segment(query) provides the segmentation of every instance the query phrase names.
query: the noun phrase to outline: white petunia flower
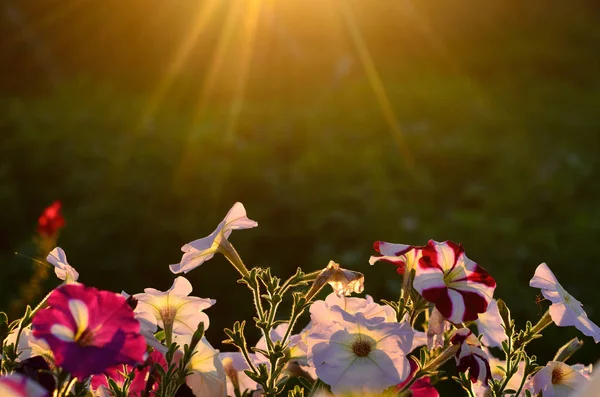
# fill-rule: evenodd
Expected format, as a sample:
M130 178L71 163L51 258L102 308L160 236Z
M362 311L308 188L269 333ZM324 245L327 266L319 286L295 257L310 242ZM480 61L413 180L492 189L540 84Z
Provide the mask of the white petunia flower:
M570 396L576 391L582 388L589 382L584 375L583 375L574 368L562 362L550 361L547 365L534 375L532 379L533 388L535 394L542 392L544 397L566 397Z
M4 376L0 376L0 396L5 397L47 397L49 394L39 383L19 373L14 373Z
M507 340L507 338L503 326L503 321L500 315L496 299L492 299L486 311L486 312L480 314L476 322L478 328L479 334L483 334L482 341L483 345L491 347L501 347L503 341Z
M225 373L227 377L227 396L235 396L235 389L237 388L242 394L247 390L256 390L260 387L258 384L246 375L244 371L250 369L241 352L228 352L226 353L220 353L219 356L224 368ZM254 361L255 355L250 354L251 359ZM260 393L254 392L258 395Z
M198 239L184 245L181 249L184 253L180 263L170 265L170 270L174 273L187 273L213 257L215 253L220 252L231 260L230 255L236 252L227 240L233 230L255 228L258 224L256 222L247 218L245 208L241 203L237 202L232 207L224 219L210 235L204 238Z
M429 319L426 336L428 349L443 347L444 341L444 333L448 330L450 325L444 318L440 312L434 307L430 316Z
M49 363L53 363L54 357L49 345L42 339L37 339L34 337L30 325L22 330L16 350L19 355L16 361L23 361L37 356L41 356ZM6 345L15 344L17 338L18 330L15 330L6 337L5 343Z
M482 350L487 354L489 364L492 378L499 380L503 379L505 373L499 367L506 368L506 360L501 360L492 355L488 349L484 347ZM525 363L521 360L518 365L517 372L511 377L506 386L506 389L518 390L523 379L525 367ZM471 388L475 396L476 397L488 397L492 394L487 384L479 383L472 383ZM531 382L525 382L525 389L528 389L527 384Z
M192 373L186 377L186 384L190 387L195 397L225 397L227 392L225 371L222 363L219 357L219 351L213 348L204 337L198 342L187 369ZM192 335L188 334L186 335L176 335L174 340L180 347L180 352L182 355L183 346L190 344Z
M196 330L199 323L203 321L205 331L209 326L209 321L208 316L201 310L203 310L215 304L216 300L188 296L192 291L192 287L188 280L181 276L175 279L172 287L168 290L163 292L152 288L146 288L144 293L132 295L138 302L135 312L138 319L143 318L162 328L166 331L170 329L177 334L193 334ZM152 314L152 316L142 315L143 312Z
M63 249L59 247L56 247L49 253L46 259L49 263L55 266L55 273L58 278L65 281L66 283L78 281L79 274L73 267L68 264L66 255Z
M408 323L386 322L383 317L367 318L359 312L354 315L343 311L338 305L330 308L333 320L327 323L314 324L306 339L308 346L309 361L316 369L317 376L331 387L332 392L336 395L341 395L347 392L377 393L406 379L410 373L410 365L406 355L410 352L414 332Z
M550 315L554 323L558 326L574 326L585 335L594 338L596 343L600 342L600 328L590 320L585 312L582 308L583 305L563 288L547 265L543 263L537 267L534 277L530 281L530 286L540 288L543 296L552 303L549 309Z
M389 305L381 305L375 302L372 297L368 295L364 298L339 296L335 293L330 293L325 300L319 300L314 302L310 307L311 319L312 323L320 323L332 321L332 315L341 320L341 316L340 312L332 312L330 309L335 306L340 307L345 312L352 314L361 313L366 318L375 318L380 317L389 322L396 321L396 312Z

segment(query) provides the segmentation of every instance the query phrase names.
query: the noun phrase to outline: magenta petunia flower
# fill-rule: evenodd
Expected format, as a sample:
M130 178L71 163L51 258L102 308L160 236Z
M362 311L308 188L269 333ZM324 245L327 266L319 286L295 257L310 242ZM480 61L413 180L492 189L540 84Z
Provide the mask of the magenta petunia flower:
M128 397L138 397L142 396L147 385L149 378L151 369L154 363L159 363L166 371L167 365L164 355L157 351L152 351L149 355L144 366L133 367L129 365L120 365L110 368L103 374L99 375L95 375L91 378L90 387L96 397L111 397L112 395L109 389L108 379L112 379L119 387L123 387L125 380L125 376L134 371L134 377L128 389ZM156 390L158 387L158 382L152 382L151 390Z
M423 377L414 382L409 389L412 397L439 397L439 393L431 383L430 377ZM410 364L411 372L408 378L404 381L396 386L396 391L399 392L410 381L411 381L417 369L417 365L414 360L410 360Z
M482 349L478 338L467 328L462 328L456 330L450 339L450 343L461 346L455 356L458 372L464 372L469 370L469 377L472 383L479 382L485 386L491 377L491 371L487 354Z
M41 385L21 374L14 373L10 375L0 377L0 396L5 397L47 397L48 393Z
M496 283L492 277L482 268L466 256L462 246L451 241L441 242L430 240L425 247L415 249L420 251L413 286L424 298L433 303L442 315L454 324L477 319L479 313L484 313L493 297Z
M146 350L146 341L140 333L140 322L134 318L133 311L123 296L112 292L100 290L77 283L69 283L56 288L47 299L48 307L37 313L32 321L33 334L35 338L46 340L54 355L56 365L63 368L77 378L82 379L90 375L103 373L109 368L122 364L135 365L144 361Z

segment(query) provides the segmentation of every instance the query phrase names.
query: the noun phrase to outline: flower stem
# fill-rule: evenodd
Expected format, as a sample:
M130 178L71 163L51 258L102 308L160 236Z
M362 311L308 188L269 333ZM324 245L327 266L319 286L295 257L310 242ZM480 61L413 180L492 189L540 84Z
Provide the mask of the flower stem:
M535 335L538 334L544 329L550 325L553 321L548 310L536 324L531 329L531 335Z
M164 324L165 326L164 330L165 336L165 345L168 347L170 347L172 343L173 324L171 323L169 324Z
M402 389L398 391L398 395L409 389L414 383L428 372L430 371L434 371L443 365L447 361L457 353L459 347L458 345L454 345L449 347L438 356L429 362L421 369L417 371L413 377Z
M526 374L523 374L523 377L520 383L520 385L514 397L519 397L520 394L524 386L526 379Z
M227 239L224 238L220 241L218 249L225 257L243 277L249 277L249 272L247 268L243 262L240 256L237 252L233 246Z

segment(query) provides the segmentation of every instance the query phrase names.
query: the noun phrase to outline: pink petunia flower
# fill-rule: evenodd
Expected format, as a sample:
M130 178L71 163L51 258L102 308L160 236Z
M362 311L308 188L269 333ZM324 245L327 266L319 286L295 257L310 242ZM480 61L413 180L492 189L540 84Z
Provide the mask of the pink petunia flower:
M14 373L10 375L0 377L0 396L5 397L47 397L48 393L41 385L21 374Z
M110 368L103 374L93 376L90 383L90 388L94 391L94 395L100 397L111 397L112 395L109 388L108 379L112 379L121 389L125 381L125 376L134 371L134 376L132 381L129 386L128 393L128 397L138 397L142 396L149 378L151 368L154 363L158 363L166 370L167 364L163 354L155 350L150 353L144 366L138 367L133 367L129 365L120 365ZM156 390L159 384L155 382L152 386L151 390Z
M77 283L69 283L56 288L47 299L48 307L38 312L32 320L33 334L35 338L42 339L47 342L54 355L56 365L63 368L77 378L82 379L90 375L103 373L109 368L122 364L136 365L144 361L146 350L146 343L140 332L140 323L134 317L133 311L123 296L112 292L100 290Z
M491 377L491 371L487 354L481 349L479 339L467 328L462 328L455 331L451 337L450 342L455 345L461 346L455 356L458 372L464 372L469 370L469 376L472 383L480 382L485 386Z
M453 323L476 320L479 313L484 313L492 299L496 284L495 280L482 268L466 256L462 246L451 241L441 242L430 240L425 247L413 249L421 251L417 262L413 286L425 299L435 304L435 306L443 316Z

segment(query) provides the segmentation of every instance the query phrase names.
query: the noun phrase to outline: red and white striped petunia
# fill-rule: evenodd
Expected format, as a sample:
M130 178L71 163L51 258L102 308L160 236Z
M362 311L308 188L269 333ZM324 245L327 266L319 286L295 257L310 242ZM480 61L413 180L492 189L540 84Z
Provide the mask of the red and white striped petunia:
M491 371L487 354L481 349L479 339L467 328L462 328L456 330L449 340L454 345L459 345L460 347L455 357L458 371L463 372L469 370L469 377L472 383L479 382L485 386L491 377Z
M450 241L440 242L430 240L426 246L419 248L418 258L415 268L414 288L427 300L433 303L438 310L445 318L454 323L460 323L466 321L472 321L478 318L478 313L484 313L493 297L496 284L495 280L481 267L471 260L467 258L461 245Z
M414 246L410 245L398 244L380 241L376 241L373 245L374 250L381 254L377 256L371 256L368 262L372 265L379 261L389 262L397 266L397 272L402 275L407 271L410 272L414 266L417 259L418 251Z

